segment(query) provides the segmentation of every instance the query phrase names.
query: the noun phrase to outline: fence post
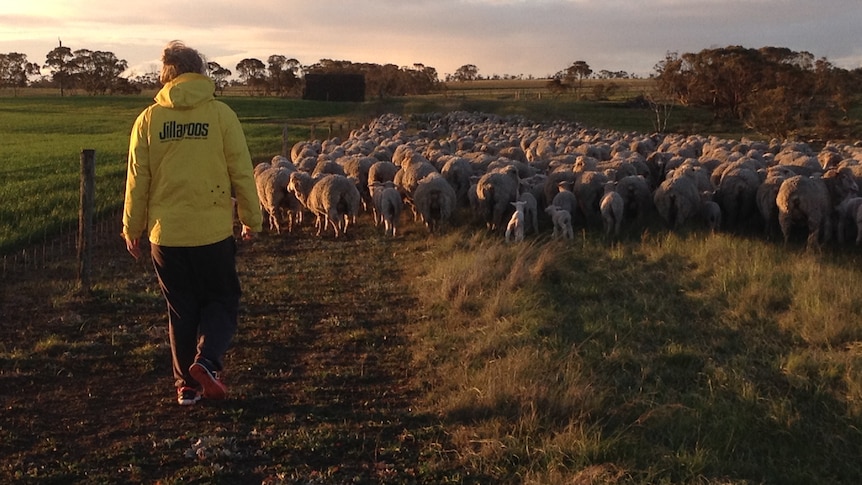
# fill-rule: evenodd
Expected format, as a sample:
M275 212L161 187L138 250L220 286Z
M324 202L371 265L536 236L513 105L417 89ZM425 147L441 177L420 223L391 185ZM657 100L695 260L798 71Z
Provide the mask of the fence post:
M82 149L80 157L81 172L80 177L80 200L77 245L78 267L78 281L79 289L89 291L90 285L91 251L95 198L95 149Z

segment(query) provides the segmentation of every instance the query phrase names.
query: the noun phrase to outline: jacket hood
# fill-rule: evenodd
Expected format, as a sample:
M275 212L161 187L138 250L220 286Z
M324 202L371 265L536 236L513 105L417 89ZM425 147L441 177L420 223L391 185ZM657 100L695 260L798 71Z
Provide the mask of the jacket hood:
M214 91L215 87L213 81L206 76L194 73L186 73L179 76L162 87L154 99L158 105L168 108L186 109L195 107L214 98Z

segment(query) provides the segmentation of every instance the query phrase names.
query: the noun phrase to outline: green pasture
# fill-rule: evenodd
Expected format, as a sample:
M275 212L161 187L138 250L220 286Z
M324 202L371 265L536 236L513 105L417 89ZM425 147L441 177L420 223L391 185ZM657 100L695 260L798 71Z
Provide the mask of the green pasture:
M53 235L63 228L76 228L80 196L80 158L82 149L94 149L96 153L96 214L103 214L119 208L122 203L129 134L135 118L153 99L148 96L98 97L84 96L61 97L51 96L24 96L3 99L0 105L0 241L0 253L6 253ZM266 160L282 151L282 137L286 126L289 142L308 137L310 127L319 125L319 133L328 135L332 122L335 128L350 126L336 117L354 108L349 104L319 103L271 98L225 98L242 119L250 150L256 161Z

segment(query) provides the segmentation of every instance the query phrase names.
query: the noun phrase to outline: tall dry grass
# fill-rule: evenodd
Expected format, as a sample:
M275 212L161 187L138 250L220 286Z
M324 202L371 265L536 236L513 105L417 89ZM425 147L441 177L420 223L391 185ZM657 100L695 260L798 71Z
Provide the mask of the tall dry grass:
M418 313L416 365L428 373L424 406L446 422L455 450L436 456L440 463L457 464L509 483L847 483L848 477L862 478L853 456L862 450L860 427L862 348L859 342L862 317L854 290L859 287L858 254L840 251L811 254L763 240L724 235L654 233L612 245L587 231L573 244L541 238L513 246L485 233L459 231L421 244L412 284L425 301Z

